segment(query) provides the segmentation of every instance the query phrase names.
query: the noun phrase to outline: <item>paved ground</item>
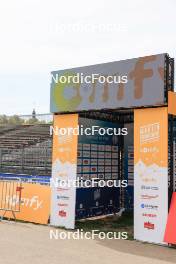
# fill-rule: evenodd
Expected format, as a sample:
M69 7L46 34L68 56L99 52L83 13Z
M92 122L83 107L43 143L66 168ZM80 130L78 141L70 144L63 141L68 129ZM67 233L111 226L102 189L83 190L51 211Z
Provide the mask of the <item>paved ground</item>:
M0 222L0 264L13 264L17 263L30 264L66 264L85 264L95 263L108 264L133 264L131 263L140 264L153 264L176 263L176 249L172 249L165 247L140 243L135 241L111 240L106 241L94 240L50 240L49 237L50 227L30 224L7 222Z

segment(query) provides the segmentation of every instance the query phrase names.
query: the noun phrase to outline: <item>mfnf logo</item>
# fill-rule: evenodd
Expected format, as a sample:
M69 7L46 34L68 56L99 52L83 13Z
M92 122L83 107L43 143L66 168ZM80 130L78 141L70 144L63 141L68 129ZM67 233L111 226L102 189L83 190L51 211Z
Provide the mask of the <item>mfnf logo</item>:
M31 208L36 211L36 210L40 210L38 209L42 208L43 203L42 199L40 202L39 197L40 196L33 196L30 198L21 198L21 205L26 207ZM6 203L10 203L8 204L13 207L18 204L20 203L19 196L14 195L11 197L12 196L7 196L6 199Z

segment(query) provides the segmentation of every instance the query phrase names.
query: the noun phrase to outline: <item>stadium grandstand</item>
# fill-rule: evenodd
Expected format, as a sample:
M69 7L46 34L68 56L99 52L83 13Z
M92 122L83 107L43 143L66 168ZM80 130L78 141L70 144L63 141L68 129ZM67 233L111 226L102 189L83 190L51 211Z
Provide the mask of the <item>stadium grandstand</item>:
M32 115L20 116L6 117L8 116L1 116L0 121L0 173L12 173L17 175L21 174L32 175L42 175L51 176L51 163L52 143L52 139L50 136L50 126L52 123L52 115L48 114L37 115L33 109Z

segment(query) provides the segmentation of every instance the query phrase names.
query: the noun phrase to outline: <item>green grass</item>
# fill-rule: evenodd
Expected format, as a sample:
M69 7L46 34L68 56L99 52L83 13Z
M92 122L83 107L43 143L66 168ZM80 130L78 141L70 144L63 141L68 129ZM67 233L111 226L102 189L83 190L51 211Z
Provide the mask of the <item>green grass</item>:
M106 232L112 231L113 232L127 232L128 234L128 239L131 240L133 239L133 216L132 212L124 212L122 216L120 217L119 217L115 215L111 216L107 216L106 218L102 219L94 220L90 220L76 221L76 229L83 229L84 231L99 230L101 233L101 231Z

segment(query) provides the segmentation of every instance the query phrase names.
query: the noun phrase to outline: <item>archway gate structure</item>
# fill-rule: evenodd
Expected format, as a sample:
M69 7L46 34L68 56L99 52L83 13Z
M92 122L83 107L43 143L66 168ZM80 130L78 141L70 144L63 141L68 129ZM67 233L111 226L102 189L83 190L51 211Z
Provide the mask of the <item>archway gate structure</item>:
M156 243L174 243L174 235L171 239L170 231L173 215L169 210L170 205L174 206L174 199L171 201L175 188L174 170L175 166L174 159L175 134L176 96L174 92L174 60L170 58L168 54L160 54L132 59L52 72L50 104L51 111L54 115L54 130L61 129L87 127L94 125L106 127L120 127L131 124L133 128L133 134L128 134L133 146L126 146L132 154L128 153L127 160L133 166L127 172L128 183L133 182L132 191L134 198L131 203L134 208L134 237L139 240ZM95 177L102 179L117 178L123 180L125 176L126 165L122 156L125 152L124 140L111 137L81 136L75 133L64 135L54 133L53 138L52 180L58 182L64 180L75 180L79 177L91 179ZM55 226L63 226L67 228L74 228L76 218L87 217L96 214L97 207L100 215L119 210L123 207L127 207L125 192L121 189L112 189L104 188L103 190L93 189L92 194L90 189L72 187L66 188L59 188L51 184L51 224ZM120 78L118 82L113 80L114 76ZM97 76L104 76L98 80ZM92 81L93 74L96 78Z

